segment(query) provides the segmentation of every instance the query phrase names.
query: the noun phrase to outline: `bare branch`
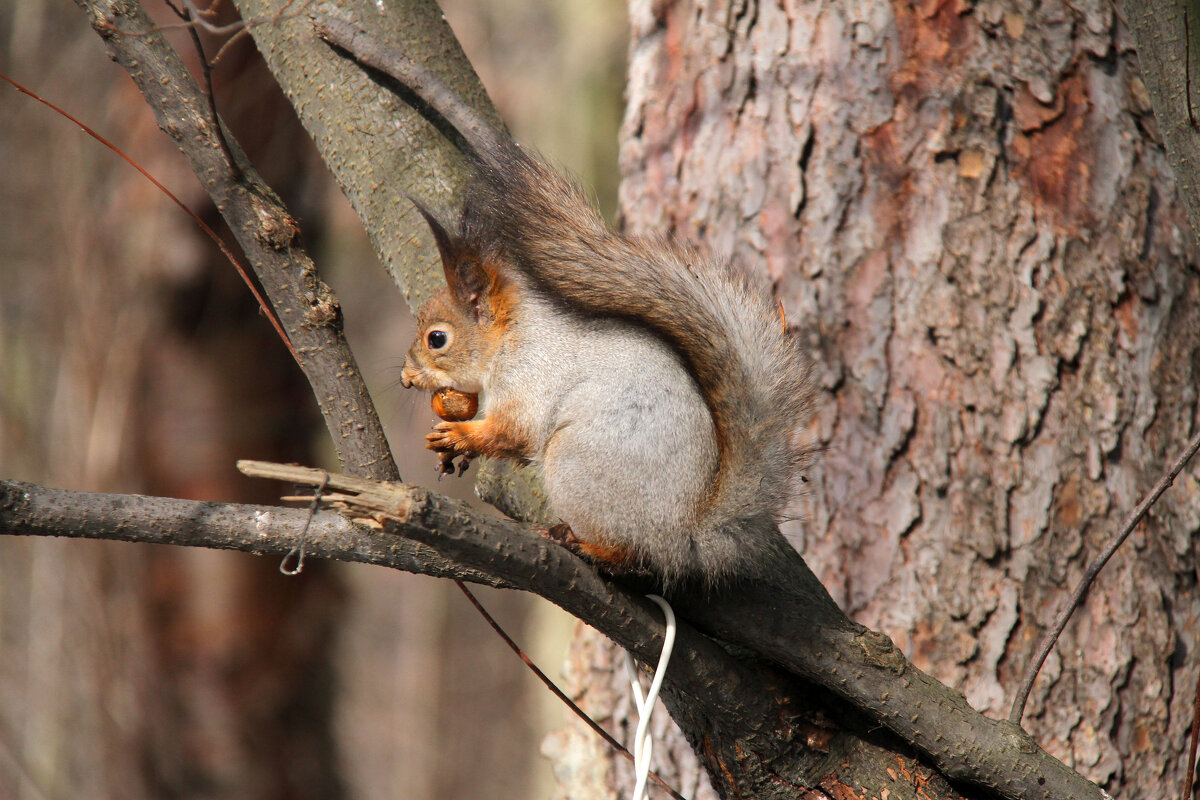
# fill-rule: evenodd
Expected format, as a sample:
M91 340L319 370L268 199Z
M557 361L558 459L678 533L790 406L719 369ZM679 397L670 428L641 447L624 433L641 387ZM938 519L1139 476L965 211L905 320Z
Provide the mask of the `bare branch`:
M720 764L739 762L736 787L751 796L787 798L797 785L812 785L812 770L827 760L883 773L901 757L912 770L921 767L877 727L881 723L924 750L935 737L929 756L945 774L1008 798L1103 798L1102 791L1040 750L1017 726L981 717L963 699L906 662L884 637L857 626L813 596L772 587L745 586L721 598L674 597L691 622L682 624L664 698L673 714L715 769L714 779L721 782ZM534 591L592 625L650 665L656 662L662 625L647 602L603 578L579 558L523 525L481 513L418 488L403 485L365 484L333 475L329 485L351 498L364 488L356 525L330 510L315 514L306 544L309 556L383 565L415 572ZM0 530L13 534L69 536L180 544L280 554L297 545L307 511L53 490L22 483L0 481ZM852 705L845 705L751 656L744 662L699 632L693 625L764 654L803 676L811 676ZM284 468L280 473L314 486L325 471ZM796 742L821 742L817 751ZM936 796L957 797L947 786ZM840 720L832 729L823 719ZM797 570L798 585L808 580ZM771 614L749 612L770 607Z
M1176 477L1200 448L1200 430L1156 484L1131 513L1122 527L1102 552L1091 562L1065 606L1059 613L1052 627L1043 638L1023 680L1010 711L1009 720L1019 725L1029 695L1042 666L1074 612L1080 604L1093 582L1111 558L1162 494L1173 484Z
M193 546L242 551L262 555L283 554L297 544L309 514L307 510L265 506L203 502L147 496L78 492L46 488L18 481L0 480L0 532L5 534L51 536ZM307 548L311 557L381 565L443 577L462 578L496 587L509 584L470 568L450 562L429 548L352 522L336 512L322 511L312 517Z
M823 695L753 658L743 662L687 624L682 623L662 699L715 770L713 779L746 796L783 800L794 796L794 786L841 783L836 775L824 776L827 768L872 784L889 785L888 770L898 768L922 777L924 792L930 798L960 798L948 785L884 735L864 737L824 721L852 716L850 709L828 705ZM306 545L309 556L383 565L402 570L505 587L527 588L552 600L624 646L645 663L656 663L663 625L648 602L603 579L574 555L526 527L410 486L374 484L367 489L357 525L334 511L320 511L313 517ZM0 532L18 535L67 536L235 549L260 554L281 554L297 544L309 512L302 510L56 490L0 479ZM329 485L354 495L355 480L334 475ZM461 548L486 568L481 570L449 554ZM449 547L423 545L396 534L414 534ZM736 776L721 764L737 765ZM315 480L325 472L308 470ZM400 516L381 514L384 507ZM438 529L455 534L441 538ZM893 797L915 796L894 791Z
M315 32L324 40L349 54L361 65L383 73L427 105L450 126L442 131L450 138L460 137L470 151L485 153L499 149L498 141L509 142L507 134L496 127L459 98L458 94L430 69L416 62L397 49L386 45L352 22L325 15L318 15L313 18Z

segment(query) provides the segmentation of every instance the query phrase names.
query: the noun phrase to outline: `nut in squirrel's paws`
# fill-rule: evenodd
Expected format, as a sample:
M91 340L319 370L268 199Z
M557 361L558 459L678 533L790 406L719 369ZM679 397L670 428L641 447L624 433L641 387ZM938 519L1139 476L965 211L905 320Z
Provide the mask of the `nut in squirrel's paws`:
M445 422L436 425L434 431L427 436L427 447L440 453L440 459L435 469L439 474L439 481L444 475L456 473L460 477L464 474L475 454L469 451L462 451L461 430L456 440L448 423L459 422L472 419L478 411L478 396L443 387L431 395L431 407L435 414ZM460 459L456 467L455 462L456 458Z
M469 420L475 416L478 410L478 395L465 393L449 388L443 388L434 392L431 397L431 405L435 414L442 420L452 422Z

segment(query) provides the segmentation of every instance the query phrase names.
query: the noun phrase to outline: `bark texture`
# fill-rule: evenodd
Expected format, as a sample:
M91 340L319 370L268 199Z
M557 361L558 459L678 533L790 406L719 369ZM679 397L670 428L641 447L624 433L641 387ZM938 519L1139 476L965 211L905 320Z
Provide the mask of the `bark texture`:
M309 14L321 10L340 17L352 16L394 45L419 54L423 63L438 70L455 89L494 120L494 109L444 19L431 0L408 0L392 4L361 2L327 3L295 14L290 3L276 0L239 0L236 5L268 64L366 228L378 254L413 308L442 286L439 264L425 225L406 196L406 191L420 186L423 200L436 209L453 208L467 171L452 143L388 88L311 36Z
M790 320L818 354L826 397L814 431L826 449L796 510L795 542L835 596L858 621L889 634L917 665L963 691L974 707L1002 718L1036 642L1086 564L1189 435L1196 421L1200 278L1192 263L1191 234L1173 185L1127 31L1109 3L699 3L635 1L621 196L626 226L635 231L670 230L728 254L757 279L774 284ZM1195 534L1200 524L1200 483L1192 466L1104 573L1043 671L1026 714L1026 727L1043 746L1108 789L1128 797L1161 797L1177 789L1191 693L1175 689L1200 630Z

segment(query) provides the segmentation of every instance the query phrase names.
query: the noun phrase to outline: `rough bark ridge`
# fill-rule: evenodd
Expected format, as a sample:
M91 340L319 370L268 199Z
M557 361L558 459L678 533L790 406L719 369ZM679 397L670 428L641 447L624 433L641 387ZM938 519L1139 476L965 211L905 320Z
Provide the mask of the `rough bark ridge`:
M797 542L832 593L862 623L890 634L916 664L962 690L975 707L1003 717L1032 649L1082 568L1189 435L1196 415L1200 280L1189 262L1191 235L1160 146L1129 36L1108 2L871 4L637 2L633 2L629 104L622 155L624 217L635 231L668 229L706 242L779 289L790 323L807 335L819 357L827 396L816 432L827 448L798 510ZM1200 630L1194 535L1200 525L1200 486L1193 466L1101 577L1035 686L1025 725L1048 750L1106 787L1130 797L1161 797L1177 788L1188 699L1173 687Z

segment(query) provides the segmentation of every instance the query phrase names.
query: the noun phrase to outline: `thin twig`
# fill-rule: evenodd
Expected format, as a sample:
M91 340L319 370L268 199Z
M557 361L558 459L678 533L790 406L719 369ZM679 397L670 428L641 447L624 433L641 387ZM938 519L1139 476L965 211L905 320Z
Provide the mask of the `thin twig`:
M256 26L276 23L293 19L306 14L312 0L306 0L300 8L290 13L284 13L296 0L288 0L279 11L272 14L246 20L239 19L226 25L214 25L203 18L206 13L212 13L217 3L213 3L207 10L202 11L189 2L185 3L195 12L196 17L189 19L185 16L183 9L178 8L171 0L163 0L180 19L187 21L176 24L165 24L156 26L150 30L136 33L122 32L129 36L141 37L164 31L200 27L215 35L233 34L222 45L209 63L215 67L228 47Z
M231 180L240 181L244 175L234 156L226 138L225 131L218 112L212 78L212 66L207 58L196 26L188 26L188 30L199 59L205 93L212 118L213 130L231 173ZM199 13L189 0L184 0L184 17L186 21L200 20Z
M1172 485L1175 479L1200 447L1200 432L1196 433L1183 453L1177 458L1168 471L1142 500L1127 519L1123 527L1104 550L1090 564L1066 605L1060 612L1051 629L1042 640L1010 710L1009 720L1019 725L1031 690L1040 670L1072 615L1097 576L1112 556L1166 489Z
M319 14L312 19L316 34L330 44L346 52L360 64L383 73L417 96L442 117L478 156L513 146L511 140L506 133L496 127L461 100L457 93L430 69L416 62L400 51L372 37L369 33L349 21Z
M280 573L292 577L300 575L303 569L305 557L305 546L312 521L322 502L323 494L329 483L330 477L327 472L325 477L319 485L314 489L308 511L308 516L300 536L300 540L283 558L279 566ZM287 568L288 561L295 554L297 562L293 568Z
M1181 796L1182 800L1191 800L1193 793L1198 739L1200 739L1200 668L1198 668L1196 690L1194 701L1193 718L1190 733L1190 742L1184 790Z
M554 683L530 658L503 629L480 603L471 590L461 581L455 581L467 598L493 629L552 693L568 706L570 710L619 753L631 762L635 760L633 754L597 723ZM650 772L650 778L670 794L676 800L687 800L683 796L655 772Z
M1191 100L1191 81L1190 68L1191 64L1190 47L1190 30L1188 9L1184 7L1184 18L1183 22L1184 26L1185 61L1185 97L1189 122L1193 128L1198 127Z
M150 173L117 146L81 121L56 105L44 99L1 72L0 77L22 93L41 103L78 126L87 134L108 148L138 171L196 223L199 228L212 240L226 258L234 267L254 297L261 310L297 363L301 363L300 359L272 308L242 265L214 230Z
M217 25L207 20L206 16L215 16L215 2L203 12L190 0L182 0L186 9L190 12L190 21L195 23L192 28L198 26L215 35L223 35L234 32L244 26L244 22L240 20L224 25Z

